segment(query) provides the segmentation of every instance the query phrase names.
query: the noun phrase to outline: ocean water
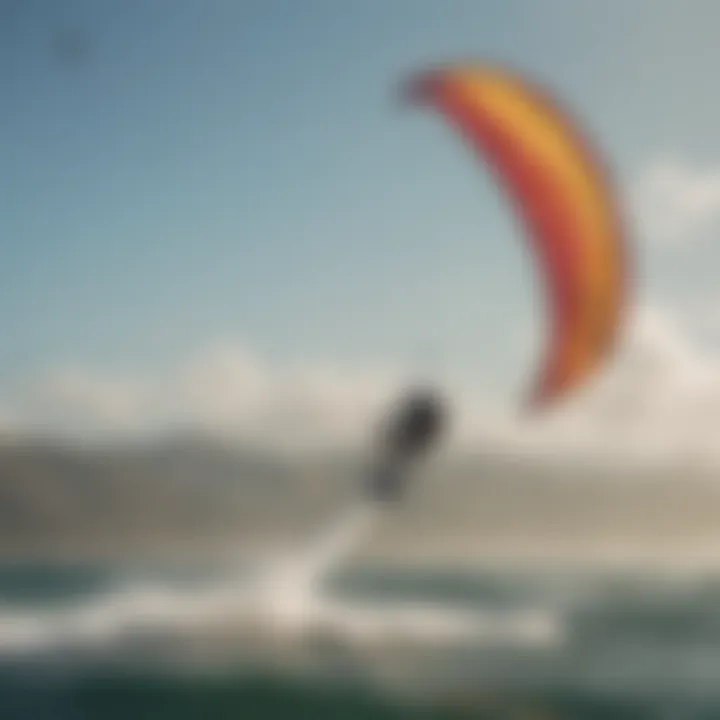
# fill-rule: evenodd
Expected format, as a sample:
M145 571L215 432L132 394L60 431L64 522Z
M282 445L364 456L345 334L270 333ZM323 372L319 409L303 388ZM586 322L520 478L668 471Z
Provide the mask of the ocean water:
M184 569L13 564L0 567L0 719L71 720L78 718L575 718L720 718L720 575L710 572L649 572L590 569L478 569L362 567L338 570L310 597L293 597L287 586L272 584L257 594L257 573L246 567L229 577L227 569L201 572Z

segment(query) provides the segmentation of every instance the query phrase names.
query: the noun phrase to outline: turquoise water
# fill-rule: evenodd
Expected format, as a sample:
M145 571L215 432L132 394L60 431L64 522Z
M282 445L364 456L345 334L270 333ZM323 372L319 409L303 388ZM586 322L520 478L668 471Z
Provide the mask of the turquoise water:
M270 662L242 639L223 638L243 651L241 663L234 654L210 662L207 655L195 656L197 638L187 645L156 633L146 623L141 640L119 632L124 611L116 610L114 599L137 596L137 584L161 586L172 602L212 581L212 573L145 571L96 566L15 565L0 568L0 719L5 720L72 720L83 718L386 718L654 718L720 718L720 579L710 574L679 577L608 573L357 569L335 575L327 590L339 602L386 603L409 598L486 613L494 609L532 609L553 616L563 629L563 641L535 647L491 645L370 650L341 634L314 653L298 654L282 645ZM80 616L93 598L115 609L102 615L102 634L91 652L75 653L53 642L46 629L38 630L29 649L2 645L19 614L33 619L56 607ZM155 656L155 650L172 640L169 651Z

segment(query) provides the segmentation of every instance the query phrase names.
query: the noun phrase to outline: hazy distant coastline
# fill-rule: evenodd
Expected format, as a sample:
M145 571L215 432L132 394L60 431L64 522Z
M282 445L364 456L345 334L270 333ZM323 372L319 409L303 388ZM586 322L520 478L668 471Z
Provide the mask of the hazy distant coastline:
M228 548L239 555L304 537L340 509L353 495L362 472L362 462L348 455L308 457L298 461L204 440L183 438L142 445L107 448L72 446L38 441L6 444L0 448L0 554L4 556L62 557L185 555L219 553ZM421 561L435 558L459 562L493 558L614 558L619 562L647 556L720 563L720 484L709 478L668 472L626 479L589 466L582 468L531 462L486 453L470 457L447 458L431 466L405 504L380 526L371 543L361 550L361 557Z

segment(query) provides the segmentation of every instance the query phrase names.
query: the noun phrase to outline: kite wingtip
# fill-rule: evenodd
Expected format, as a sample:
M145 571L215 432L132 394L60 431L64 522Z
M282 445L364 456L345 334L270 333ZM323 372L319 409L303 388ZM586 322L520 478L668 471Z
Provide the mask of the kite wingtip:
M527 395L524 404L524 410L526 414L532 417L536 417L548 411L559 403L561 394L558 388L554 387L546 381L540 381L535 384Z
M437 70L425 70L411 75L402 82L400 90L400 96L402 101L407 104L416 105L424 104L438 89L441 79L441 73Z

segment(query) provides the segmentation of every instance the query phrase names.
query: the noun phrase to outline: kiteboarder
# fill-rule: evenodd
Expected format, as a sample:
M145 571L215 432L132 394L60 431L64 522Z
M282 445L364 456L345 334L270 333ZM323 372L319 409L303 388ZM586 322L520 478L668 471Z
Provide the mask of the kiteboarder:
M373 467L369 480L369 490L372 498L381 501L397 500L401 498L408 479L411 464L425 456L439 442L447 424L448 411L444 400L436 390L424 387L410 389L381 423L378 435Z

